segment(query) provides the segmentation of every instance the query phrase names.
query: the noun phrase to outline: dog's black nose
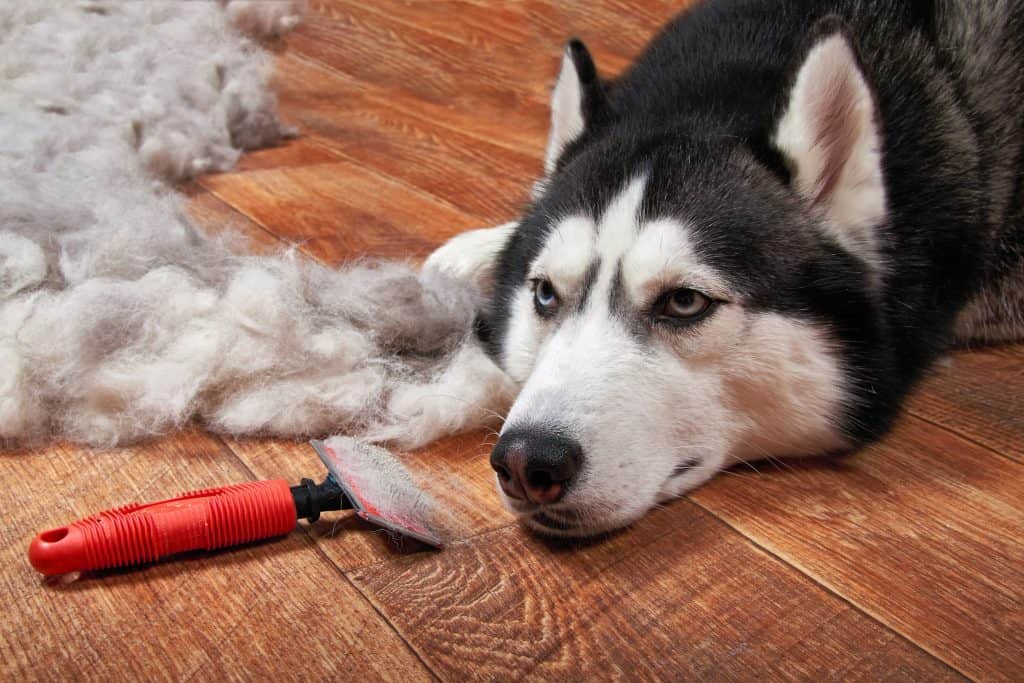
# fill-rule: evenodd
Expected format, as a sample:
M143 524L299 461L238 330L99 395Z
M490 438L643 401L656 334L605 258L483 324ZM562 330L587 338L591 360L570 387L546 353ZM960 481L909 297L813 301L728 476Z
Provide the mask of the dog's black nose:
M538 428L518 428L503 434L493 450L490 459L492 467L497 473L501 488L509 497L536 503L554 503L562 497L582 464L582 448L577 441L568 437Z

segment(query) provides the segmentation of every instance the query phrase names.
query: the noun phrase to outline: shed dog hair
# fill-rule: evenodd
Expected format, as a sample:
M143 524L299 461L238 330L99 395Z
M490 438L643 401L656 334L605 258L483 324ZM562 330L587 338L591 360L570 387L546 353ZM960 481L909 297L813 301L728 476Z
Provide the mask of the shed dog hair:
M1022 200L1024 57L1024 1L907 3L891 0L703 0L670 22L622 77L602 80L584 44L569 42L552 95L550 137L534 200L516 223L459 236L428 259L427 268L472 280L492 294L482 319L489 350L520 388L491 459L505 503L529 525L547 533L582 536L629 524L658 502L694 488L733 462L848 451L884 435L908 393L937 358L955 344L1019 339L1024 328L1024 211Z
M211 429L236 435L319 436L339 430L412 448L457 430L480 426L507 407L511 385L470 335L480 292L444 276L421 276L410 264L361 262L333 270L311 262L294 250L271 256L245 256L232 240L206 238L185 216L183 201L165 183L232 167L242 150L272 144L292 132L279 121L267 83L269 56L232 27L232 22L252 35L277 34L294 26L300 4L291 0L231 2L37 2L0 4L0 221L0 444L26 445L60 437L99 446L124 444L178 429L196 418Z

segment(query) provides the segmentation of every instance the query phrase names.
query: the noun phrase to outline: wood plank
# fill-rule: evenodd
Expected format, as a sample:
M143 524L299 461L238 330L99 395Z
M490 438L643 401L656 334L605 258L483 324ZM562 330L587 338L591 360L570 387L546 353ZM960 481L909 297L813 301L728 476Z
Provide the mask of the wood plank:
M320 50L334 45L348 49L344 54L336 51L326 63L371 82L419 88L426 84L409 82L406 77L414 68L422 75L443 74L446 83L478 92L510 89L546 104L556 71L548 65L559 63L565 44L573 37L584 39L604 74L614 74L626 67L663 25L687 3L672 2L640 4L613 0L595 12L592 3L517 2L500 4L462 0L430 2L361 3L356 0L318 0L311 5L318 20L309 24L309 32L301 31L290 45L299 52L307 50L303 38L308 35ZM346 44L334 40L343 31L367 34L365 47L359 38ZM389 59L366 65L363 50L380 52L382 45ZM441 89L410 90L431 99L440 94L459 96L457 91ZM523 74L539 74L533 78L523 78Z
M352 0L315 0L310 7L316 13L330 15L354 6L380 16L382 20L388 18L404 26L448 40L453 40L475 51L491 54L503 59L508 59L509 51L540 46L559 52L565 37L560 35L564 28L538 22L531 14L527 3L521 1L498 3L488 1L458 0L436 0L432 2L418 2L414 0L360 5ZM458 21L452 21L453 16L458 17Z
M505 84L525 91L545 103L556 72L551 68L540 78L525 79L517 82L516 78L546 64L545 55L556 68L566 44L572 37L584 40L603 74L614 74L626 67L661 26L680 9L680 2L667 2L662 5L612 2L601 8L613 10L595 12L592 3L515 2L498 4L484 0L443 0L427 3L407 0L403 2L362 4L355 0L319 0L312 5L315 12L329 17L353 13L372 13L378 15L374 23L393 22L408 30L429 34L441 40L457 42L467 50L461 55L464 65L472 65L480 58L514 67L501 73Z
M0 678L7 680L61 680L188 679L216 680L286 676L325 677L339 671L370 678L429 679L420 662L366 601L300 531L278 540L211 554L197 554L140 569L99 574L66 586L46 585L28 564L24 553L35 533L126 502L159 499L187 490L249 480L251 475L220 442L196 432L186 432L140 447L97 452L64 445L29 452L5 453L0 474L6 495L0 503L3 572L0 576L0 598L5 606L5 618L0 621Z
M241 157L238 163L231 173L298 166L309 166L324 163L331 163L343 160L340 156L332 153L324 147L304 138L300 137L296 139L289 139L276 146L247 152Z
M760 550L692 504L682 500L645 518L631 529L601 543L573 548L541 540L517 528L501 529L437 555L412 557L356 570L351 576L442 679L532 680L655 679L692 680L821 679L866 680L953 680L958 676L931 657Z
M988 680L1020 680L1024 675L1024 508L1024 467L915 418L902 420L891 437L859 454L837 461L811 459L778 468L766 467L759 475L721 476L688 497L760 545L970 677Z
M289 38L289 49L298 53L321 58L334 68L357 77L361 81L396 87L423 100L444 103L464 97L490 103L507 102L515 92L508 87L516 82L517 69L530 69L532 59L548 59L544 54L532 55L516 50L516 59L504 58L505 51L516 47L507 43L502 45L503 59L480 59L488 51L456 40L449 35L429 31L420 26L398 19L393 7L374 10L364 4L339 2L323 2L316 5L314 12L315 19L306 23ZM532 80L525 87L546 102L546 90ZM452 32L459 32L458 22L452 22ZM499 38L492 34L488 39L497 42Z
M200 182L216 196L278 236L302 245L303 250L328 264L334 264L364 256L410 259L424 256L451 235L479 225L478 219L411 191L406 187L349 162L340 162L309 167L290 167L206 177Z
M469 137L488 146L492 145L540 159L543 154L549 118L548 103L517 98L511 106L506 106L499 116L489 116L476 105L459 101L435 102L420 99L395 87L364 81L333 66L328 60L292 51L277 61L274 84L276 91L282 93L282 111L289 117L308 113L306 107L298 105L312 99L313 106L323 106L326 102L337 107L350 101L368 106L390 108L455 134ZM553 83L558 63L558 55L554 54L542 77ZM302 86L305 78L326 79L326 83L314 90ZM323 85L330 89L326 94L322 89Z
M571 34L558 34L557 40L527 27L524 34L509 33L506 23L496 32L505 39L502 44L481 46L485 41L469 38L475 49L465 53L458 75L423 60L415 40L411 47L403 40L409 19L403 13L415 12L422 25L451 34L467 26L483 28L496 6L481 7L472 2L458 7L460 22L451 23L451 14L438 9L445 3L411 3L402 7L397 21L404 25L396 31L368 37L366 45L341 37L356 29L345 5L334 3L292 38L292 51L279 61L275 87L282 95L286 115L288 102L330 99L335 106L355 102L365 107L391 109L444 129L457 137L470 136L487 148L495 144L518 154L527 153L537 162L528 169L531 176L538 172L545 145L549 118L548 99L556 77L565 41ZM325 96L323 87L306 88L310 75L292 75L296 63L312 63L329 70L335 80L333 97ZM600 43L590 44L601 73L610 76L620 73L629 61L603 50ZM375 31L381 14L395 16L392 7L363 5L353 11L368 13L360 29ZM382 78L363 73L366 61L388 69L398 56L406 62L405 71ZM498 88L489 70L495 64L512 65ZM505 5L500 8L503 13L522 18L526 15ZM294 115L309 115L309 107L301 107Z
M227 237L237 249L239 253L249 253L266 255L275 253L287 247L288 243L253 221L196 183L188 188L187 212L198 227L207 235Z
M1017 345L955 352L946 363L940 364L910 401L907 411L1024 464L1024 345Z
M532 181L541 171L541 158L539 152L529 153L498 146L483 139L482 135L473 136L408 112L392 103L362 95L358 88L325 68L285 56L277 65L284 116L301 127L302 131L337 154L441 200L445 203L493 224L509 219L527 200ZM487 129L514 125L511 112L505 120L491 119ZM487 123L487 118L479 118L480 127ZM544 130L546 122L533 127Z
M604 71L609 66L600 59L603 53L619 57L619 64L625 66L639 55L644 47L666 23L689 5L695 4L695 0L649 0L645 2L636 2L632 0L604 0L600 11L593 11L593 4L583 0L571 0L567 2L550 2L543 0L526 0L527 13L533 27L549 35L562 37L577 36L583 38L595 56L598 64ZM613 68L612 73L622 69Z
M507 39L501 31L483 30L488 14L493 22L496 8L472 3L413 3L374 7L344 1L315 3L315 18L290 39L291 54L279 61L277 84L286 117L321 137L332 149L494 222L504 221L526 201L528 187L538 173L548 125L547 98L560 58L562 35L557 50ZM331 69L331 78L301 65L293 56L299 54ZM647 15L648 30L636 32L638 36L653 32L666 12ZM626 65L624 60L611 58L605 69L615 73ZM499 16L527 18L525 13L504 6ZM452 11L466 15L466 22L451 22ZM495 154L494 145L505 147Z

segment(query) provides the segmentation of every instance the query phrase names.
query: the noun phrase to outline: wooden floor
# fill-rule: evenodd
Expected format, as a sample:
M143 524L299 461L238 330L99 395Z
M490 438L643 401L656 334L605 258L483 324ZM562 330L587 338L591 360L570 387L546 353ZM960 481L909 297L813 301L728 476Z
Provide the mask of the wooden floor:
M2 453L0 680L260 680L593 679L1024 680L1024 347L957 353L920 389L889 439L848 459L736 469L604 542L569 548L540 541L517 527L497 502L482 433L453 439L409 457L418 478L462 516L464 533L443 553L398 554L381 535L345 516L334 516L276 541L56 586L43 584L24 559L34 532L123 502L164 497L178 491L258 478L318 476L320 463L303 443L226 440L195 430L142 447L100 453L66 445L39 452ZM566 36L587 39L606 74L620 70L679 3L663 1L417 0L405 2L315 1L307 21L279 51L276 82L284 117L302 128L302 137L285 147L249 154L236 172L204 178L187 189L196 218L212 228L232 226L252 236L255 249L295 242L312 257L334 264L362 254L417 258L458 231L513 218L540 166L547 120L546 99Z

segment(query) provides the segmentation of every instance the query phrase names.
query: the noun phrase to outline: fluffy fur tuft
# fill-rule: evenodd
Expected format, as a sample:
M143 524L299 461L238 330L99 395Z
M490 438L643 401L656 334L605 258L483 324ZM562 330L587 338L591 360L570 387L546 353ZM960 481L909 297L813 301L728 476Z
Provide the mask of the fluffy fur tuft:
M257 38L274 38L288 33L300 23L306 8L306 0L220 0L224 3L228 18L235 27L244 32Z
M267 83L268 56L229 25L247 12L285 12L292 2L169 3L5 4L0 11L0 209L0 442L23 444L58 437L106 447L165 433L197 418L213 429L231 434L316 435L343 430L413 448L455 429L481 423L512 396L508 380L469 340L478 293L441 275L423 275L400 263L360 263L338 271L307 262L294 252L275 257L247 256L196 231L185 217L180 197L159 182L232 167L242 149L275 143L288 130L277 119Z

